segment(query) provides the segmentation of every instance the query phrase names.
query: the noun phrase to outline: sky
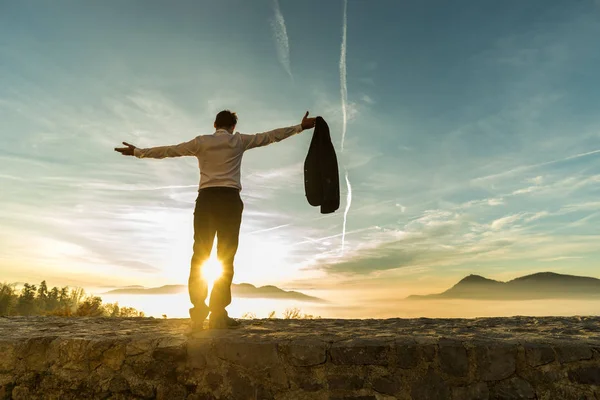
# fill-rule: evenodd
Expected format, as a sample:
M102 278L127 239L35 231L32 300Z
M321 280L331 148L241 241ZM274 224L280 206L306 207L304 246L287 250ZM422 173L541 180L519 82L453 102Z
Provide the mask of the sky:
M323 117L330 127L340 169L341 205L336 213L324 215L306 202L302 169L312 131L245 153L242 171L244 213L234 281L287 288L380 298L442 291L470 273L503 280L541 271L600 277L600 113L599 1L405 1L207 1L49 2L0 0L0 281L99 286L185 284L192 250L193 212L199 177L197 162L191 158L153 160L124 157L113 151L123 140L141 147L175 144L212 132L215 113L228 108L239 114L238 132L253 133L298 124L306 111Z

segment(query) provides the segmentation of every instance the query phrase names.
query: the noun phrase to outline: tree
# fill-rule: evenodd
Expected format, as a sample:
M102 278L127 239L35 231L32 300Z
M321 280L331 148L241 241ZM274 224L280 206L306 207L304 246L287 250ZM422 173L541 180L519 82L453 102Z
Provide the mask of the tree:
M72 313L75 313L79 307L80 304L84 298L85 294L85 290L82 288L74 288L73 290L72 288L69 298L69 308Z
M36 286L25 283L17 302L17 311L19 315L26 315L24 316L34 315L36 311L35 302L35 298Z
M117 301L114 303L109 303L104 306L105 312L106 315L110 317L119 317L120 315L120 308Z
M76 316L84 316L97 317L105 315L105 310L102 304L102 299L97 296L92 297L88 297L82 302L78 304L76 312Z
M45 280L43 280L40 284L39 289L38 287L36 300L38 311L39 309L42 313L47 310L48 292L47 285Z
M15 293L15 289L14 284L1 283L0 286L0 315L3 316L10 315L13 310L17 297Z
M95 296L86 296L83 288L75 288L71 290L66 286L62 288L54 287L48 292L46 281L42 281L39 288L26 282L18 295L15 291L15 284L0 283L0 315L21 315L25 316L38 315L47 315L68 317L73 316L84 316L99 317L103 316L116 317L145 317L144 313L132 307L122 307L117 303L110 303L103 306L101 297Z
M46 311L48 312L52 312L56 311L59 307L59 303L60 293L58 288L57 287L53 287L50 291L48 295L48 298L46 306L47 306Z

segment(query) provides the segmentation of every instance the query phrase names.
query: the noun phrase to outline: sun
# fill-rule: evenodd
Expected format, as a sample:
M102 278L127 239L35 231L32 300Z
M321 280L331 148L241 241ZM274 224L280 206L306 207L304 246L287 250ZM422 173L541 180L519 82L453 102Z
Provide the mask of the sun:
M221 262L214 255L210 255L212 256L202 265L201 269L203 278L208 283L209 291L211 291L215 281L222 275L223 269Z

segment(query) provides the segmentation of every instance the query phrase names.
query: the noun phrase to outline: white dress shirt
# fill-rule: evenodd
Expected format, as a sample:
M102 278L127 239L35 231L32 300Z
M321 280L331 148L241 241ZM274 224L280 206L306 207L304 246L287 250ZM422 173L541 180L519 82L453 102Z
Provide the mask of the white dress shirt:
M226 129L219 129L211 135L201 135L189 141L175 145L141 149L135 148L134 155L139 158L155 158L159 159L169 157L196 156L199 162L200 174L200 189L211 187L231 187L241 190L241 165L243 153L247 150L257 147L265 146L282 140L302 131L302 125L293 126L256 134L241 134L237 132L231 135Z

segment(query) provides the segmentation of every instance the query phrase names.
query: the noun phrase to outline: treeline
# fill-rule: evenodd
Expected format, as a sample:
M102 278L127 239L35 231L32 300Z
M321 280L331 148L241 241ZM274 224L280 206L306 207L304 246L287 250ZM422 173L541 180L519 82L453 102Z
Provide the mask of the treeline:
M0 316L62 316L66 317L77 316L106 317L144 317L144 313L131 307L121 307L116 303L102 304L102 297L86 295L84 288L75 288L71 289L67 286L61 288L55 287L48 289L45 279L38 286L25 283L20 291L16 290L16 284L0 283Z

